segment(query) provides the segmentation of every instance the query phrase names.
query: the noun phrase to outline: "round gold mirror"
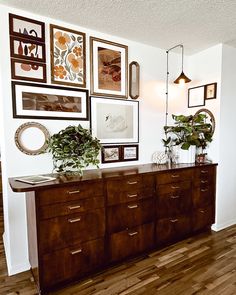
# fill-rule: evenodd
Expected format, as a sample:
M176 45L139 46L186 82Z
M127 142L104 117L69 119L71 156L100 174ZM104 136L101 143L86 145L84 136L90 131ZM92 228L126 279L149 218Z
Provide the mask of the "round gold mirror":
M202 113L202 114L206 115L205 122L206 123L210 123L211 125L211 133L213 136L215 129L215 118L212 112L209 110L205 108L201 108L203 109L199 109L195 114L195 116Z
M49 139L50 135L48 131L44 126L39 123L35 122L30 122L23 124L16 130L15 137L15 143L19 150L24 153L28 155L37 155L45 151L47 147L47 139Z

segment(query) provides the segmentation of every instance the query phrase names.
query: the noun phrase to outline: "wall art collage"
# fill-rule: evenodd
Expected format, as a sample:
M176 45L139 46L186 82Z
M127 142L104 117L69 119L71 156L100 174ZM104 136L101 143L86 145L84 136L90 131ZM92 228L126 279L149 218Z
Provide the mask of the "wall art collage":
M191 88L188 89L188 108L203 106L205 106L205 104L206 100L215 99L216 99L217 95L217 83L210 83L212 84L208 84L195 87Z
M11 60L12 94L13 118L63 120L89 120L92 135L100 140L102 145L101 162L107 163L138 160L139 124L139 102L136 100L139 96L140 65L135 60L128 65L128 46L90 36L89 52L90 56L90 89L86 89L87 84L86 77L86 57L88 53L86 46L86 33L59 26L50 23L48 30L50 34L46 37L45 30L46 26L43 22L13 14L9 14L10 54ZM46 51L50 51L50 63L46 59ZM51 80L47 79L47 71L50 67ZM50 43L50 48L45 47ZM46 42L49 38L51 42Z

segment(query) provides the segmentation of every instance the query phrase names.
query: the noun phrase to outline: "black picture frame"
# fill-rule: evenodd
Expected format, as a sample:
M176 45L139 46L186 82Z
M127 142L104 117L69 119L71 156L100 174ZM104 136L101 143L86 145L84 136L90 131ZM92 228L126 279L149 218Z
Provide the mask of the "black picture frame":
M104 165L106 163L110 163L121 162L122 160L122 155L121 146L119 145L109 145L105 146L102 146L101 155L101 161Z
M215 81L214 83L206 84L204 87L204 99L207 100L212 99L216 99L217 95L217 84ZM214 89L211 89L212 88Z
M139 145L137 144L133 145L122 145L122 161L138 161L139 157ZM134 157L131 153L130 155L131 151L129 151L129 156L128 153L128 149L131 150L135 150L135 155Z
M201 106L205 106L205 100L204 98L205 94L205 89L204 84L203 86L199 86L191 88L188 89L188 108L198 107Z

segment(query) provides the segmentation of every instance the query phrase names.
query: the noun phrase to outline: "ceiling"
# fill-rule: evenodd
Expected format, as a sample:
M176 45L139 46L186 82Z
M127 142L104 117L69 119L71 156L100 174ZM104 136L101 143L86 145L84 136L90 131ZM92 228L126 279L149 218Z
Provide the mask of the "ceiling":
M56 19L65 21L80 26L151 45L160 48L166 49L180 43L184 44L185 48L185 53L192 54L220 43L224 43L236 47L236 0L49 0L0 0L0 3Z

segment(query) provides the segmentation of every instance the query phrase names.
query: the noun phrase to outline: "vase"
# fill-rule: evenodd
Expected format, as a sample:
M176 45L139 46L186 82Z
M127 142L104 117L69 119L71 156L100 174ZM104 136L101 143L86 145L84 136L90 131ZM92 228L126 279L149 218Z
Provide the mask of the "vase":
M176 162L186 164L195 163L196 151L196 146L190 146L188 150L184 150L179 147L181 146L175 146L174 153L177 160Z

